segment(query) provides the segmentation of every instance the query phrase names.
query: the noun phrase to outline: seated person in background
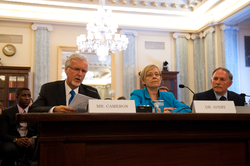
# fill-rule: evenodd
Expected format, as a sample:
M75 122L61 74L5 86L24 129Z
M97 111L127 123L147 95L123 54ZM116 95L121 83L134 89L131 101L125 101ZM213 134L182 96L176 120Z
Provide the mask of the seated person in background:
M33 103L33 99L31 97L29 105L30 107Z
M191 112L190 108L184 104L175 99L174 95L170 92L162 92L158 89L161 83L161 79L162 80L159 68L155 65L147 65L142 71L140 77L141 75L141 80L145 87L144 89L138 89L133 91L130 95L130 100L135 100L135 105L136 107L142 105L148 105L154 107L153 101L156 100L164 100L164 113L184 113Z
M228 69L222 67L218 67L220 68L215 69L212 74L211 85L212 83L212 89L209 90L201 93L198 93L193 96L193 100L223 100L234 101L235 106L244 106L245 100L245 98L231 91L228 91L227 88L231 86L233 82L233 76ZM191 107L192 109L192 104Z
M42 86L38 97L36 101L32 104L30 112L50 112L48 113L59 112L70 113L76 111L72 108L68 107L74 96L78 93L94 98L100 99L98 92L95 88L87 85L83 85L82 82L88 70L88 61L86 57L80 54L75 53L68 57L65 63L65 72L67 76L66 80L62 81L58 81L47 83Z
M37 130L33 130L35 129L30 126L30 124L24 123L17 123L16 120L16 114L19 113L28 113L31 94L29 89L27 88L22 88L17 91L16 97L17 101L17 105L11 107L4 110L0 118L0 138L2 142L0 149L1 156L3 160L2 161L1 166L14 166L15 161L19 158L24 156L24 154L28 157L32 158L32 144L33 140L32 136L34 136L37 134Z
M118 100L125 100L127 99L123 96L121 96L116 99Z
M2 103L0 101L0 114L1 116L3 109L4 111L4 107Z
M160 89L160 91L170 92L168 88L166 86L162 86L158 89Z

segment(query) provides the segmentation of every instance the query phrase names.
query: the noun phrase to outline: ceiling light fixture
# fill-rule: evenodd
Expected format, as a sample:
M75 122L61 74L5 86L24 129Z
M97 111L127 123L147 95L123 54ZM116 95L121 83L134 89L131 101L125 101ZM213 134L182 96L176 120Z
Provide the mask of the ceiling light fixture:
M88 23L86 27L88 34L87 39L85 34L81 34L81 35L77 37L77 41L76 41L78 48L81 52L88 50L88 52L90 52L95 51L98 56L98 59L102 62L106 61L109 51L113 53L117 51L126 50L128 42L128 37L127 39L125 35L116 34L118 26L112 19L111 15L113 11L109 10L105 11L104 7L105 3L105 0L99 0L99 4L100 6L94 16L93 20Z

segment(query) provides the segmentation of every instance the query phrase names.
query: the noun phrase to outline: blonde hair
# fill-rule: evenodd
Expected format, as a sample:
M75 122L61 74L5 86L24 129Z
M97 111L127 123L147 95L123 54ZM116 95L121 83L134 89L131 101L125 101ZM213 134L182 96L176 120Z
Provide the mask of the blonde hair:
M146 73L150 70L154 68L157 68L160 74L160 69L158 68L159 67L153 64L146 66L142 71L140 74L141 80L145 81L144 80L146 76Z

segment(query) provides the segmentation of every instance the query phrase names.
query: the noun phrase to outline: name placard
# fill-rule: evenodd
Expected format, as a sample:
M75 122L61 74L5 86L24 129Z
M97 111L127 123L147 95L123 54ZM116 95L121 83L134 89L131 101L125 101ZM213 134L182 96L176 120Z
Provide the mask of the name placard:
M236 111L235 106L233 101L208 101L194 100L193 103L192 113L236 113Z
M135 103L134 100L89 100L89 113L136 113L135 107Z

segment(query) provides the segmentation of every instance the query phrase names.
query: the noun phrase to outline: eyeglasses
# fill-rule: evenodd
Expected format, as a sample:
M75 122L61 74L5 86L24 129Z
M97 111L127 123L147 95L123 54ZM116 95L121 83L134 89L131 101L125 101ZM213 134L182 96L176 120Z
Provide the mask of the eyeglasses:
M150 73L145 76L148 77L153 77L154 74L157 78L158 77L162 75L161 74L156 72L157 73Z
M77 68L67 67L77 72L83 71L82 72L82 73L86 73L88 72L84 69L81 69Z

